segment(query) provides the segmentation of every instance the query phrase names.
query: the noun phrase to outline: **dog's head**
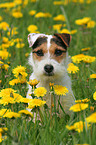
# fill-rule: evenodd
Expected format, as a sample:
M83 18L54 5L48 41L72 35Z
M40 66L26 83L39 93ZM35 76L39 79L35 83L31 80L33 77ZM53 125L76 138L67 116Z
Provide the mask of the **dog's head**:
M68 57L67 46L68 48L71 40L71 38L70 34L66 34L66 33L50 35L40 34L32 33L28 35L29 48L30 47L32 48L32 52L29 59L29 63L32 65L33 69L34 72L36 76L41 78L42 76L45 80L45 78L54 78L64 75L64 73L66 70L66 69L68 62Z

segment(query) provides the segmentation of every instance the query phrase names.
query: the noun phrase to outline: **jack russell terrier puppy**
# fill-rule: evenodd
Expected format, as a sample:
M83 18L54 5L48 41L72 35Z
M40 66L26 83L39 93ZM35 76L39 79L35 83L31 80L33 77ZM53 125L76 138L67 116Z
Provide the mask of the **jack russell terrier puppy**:
M65 86L68 90L69 91L65 96L61 96L60 101L61 104L65 112L66 113L70 115L71 115L72 112L70 111L69 110L70 107L75 104L75 99L71 86L71 80L67 72L67 68L69 61L68 53L67 48L69 46L71 39L71 38L70 34L63 33L61 34L55 33L57 34L51 35L40 34L34 33L30 33L28 36L29 47L33 48L29 58L29 63L32 67L33 68L33 72L30 77L30 80L36 79L41 82L36 86L39 87L44 87L47 89L47 93L49 89L49 84L50 82L55 84L56 85L60 85ZM49 108L51 105L51 99L49 94L47 94L44 98ZM31 98L32 97L28 95L31 94L31 87L29 84L29 89L27 93L27 98ZM56 98L58 99L58 95Z

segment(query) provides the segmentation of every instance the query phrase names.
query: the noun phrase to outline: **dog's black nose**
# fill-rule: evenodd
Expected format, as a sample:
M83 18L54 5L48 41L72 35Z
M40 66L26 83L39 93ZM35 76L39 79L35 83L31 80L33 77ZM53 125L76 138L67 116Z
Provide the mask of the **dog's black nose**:
M46 73L47 72L49 75L53 70L54 69L52 65L47 65L49 64L45 65L44 69Z

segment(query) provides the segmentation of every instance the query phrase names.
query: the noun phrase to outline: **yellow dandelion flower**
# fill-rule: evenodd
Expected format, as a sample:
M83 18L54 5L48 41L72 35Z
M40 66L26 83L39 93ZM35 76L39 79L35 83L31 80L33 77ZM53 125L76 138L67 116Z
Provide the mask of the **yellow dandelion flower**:
M22 4L22 0L14 0L14 3L20 5L18 4Z
M7 51L8 50L0 50L0 58L4 59L4 60L8 58L9 54Z
M90 47L86 48L82 48L81 51L87 51L91 49Z
M10 93L15 93L17 91L11 88L5 88L7 89L2 89L0 93L0 97L5 97L6 96L10 97Z
M69 65L68 63L68 68L67 69L68 73L73 73L73 74L79 71L79 68L72 63L70 63Z
M78 103L76 104L72 106L71 106L69 110L72 110L74 112L79 112L86 109L87 107L88 109L88 104L82 103Z
M96 57L94 57L82 54L77 54L79 55L72 56L72 58L71 58L74 63L80 63L82 61L86 63L91 63L95 61L96 59Z
M75 130L79 132L79 133L83 131L83 130L86 126L85 127L85 122L81 121L74 123ZM87 122L87 128L90 126Z
M89 21L87 24L87 28L94 28L96 24L95 21Z
M36 18L45 17L51 17L51 14L50 13L46 13L40 12L35 15Z
M54 25L53 26L53 30L57 30L60 34L60 30L61 28L66 26L66 24L56 24Z
M7 50L5 49L10 47L10 43L2 43L1 48L2 46L2 50ZM11 54L10 55L11 57Z
M54 86L54 83L51 83L50 81L49 85L50 87Z
M8 128L4 127L2 128L0 128L0 133L5 133L3 132L8 131Z
M6 113L12 111L9 109L1 109L0 112L0 117L1 117Z
M28 3L29 0L24 0L23 3L24 8Z
M53 89L54 83L51 83L50 81L49 86L52 91Z
M30 15L32 16L36 14L36 10L32 10L29 12L29 16Z
M29 103L28 107L29 109L33 109L35 107L39 107L43 106L46 102L47 101L43 101L39 99L31 99L31 101Z
M5 50L7 49L5 48L9 48L10 44L11 43L2 43L1 46L2 49Z
M9 65L8 64L4 64L2 67L2 69L6 69L4 70L8 71Z
M94 113L92 113L88 118L87 116L86 121L92 123L96 123L96 112Z
M4 43L8 43L9 41L7 37L3 37L2 43L3 42Z
M85 122L81 121L80 121L78 122L77 122L70 126L67 125L66 128L69 130L74 130L80 133L81 132L83 132L84 128L89 128L90 125L87 123L85 126Z
M93 99L96 100L96 91L93 95Z
M42 12L40 12L36 14L35 17L37 18L41 17L45 17L44 13Z
M93 1L89 0L86 0L88 1L85 3L89 4Z
M0 143L6 139L7 137L8 136L3 136L5 135L7 134L4 134L4 131L2 135L2 132L0 132L0 133ZM6 129L6 131L7 131L7 130Z
M70 125L66 125L66 128L69 130L75 130L75 129L74 125L68 126Z
M96 79L96 74L92 74L91 73L90 78L92 78Z
M20 18L24 16L23 15L21 12L17 11L18 12L14 12L13 11L12 16L16 18Z
M3 104L4 106L9 104L20 103L21 101L22 96L18 94L14 94L10 95L13 97L8 97L7 96L1 99L0 100L0 104ZM13 95L14 96L12 96L12 95Z
M96 57L92 57L92 56L85 55L83 58L83 62L87 63L91 63L95 61L96 59Z
M78 25L84 25L88 23L91 19L90 17L84 17L84 18L76 20L75 23Z
M71 58L74 63L81 63L79 62L83 61L83 59L85 55L83 54L80 54L76 55L71 57Z
M19 75L23 75L22 76L24 79L28 74L25 72L20 72Z
M59 31L61 33L65 33L70 34L71 32L67 29L63 29Z
M7 118L16 118L22 116L18 113L14 112L6 112L8 113L4 113L6 114L2 117Z
M20 94L16 93L13 93L13 96L12 96L15 102L20 103L22 98L23 98ZM10 96L11 98L11 95ZM10 101L10 103L11 103L11 102Z
M65 19L64 15L60 14L61 15L57 15L57 16L53 18L53 20L58 21L65 21Z
M29 75L25 72L21 72L18 74L19 78L21 78L22 75L22 78L28 77L26 76ZM25 83L25 80L19 79L23 82L24 81ZM21 76L19 76L19 75L20 75Z
M18 79L14 79L10 81L9 80L9 84L13 86L19 83L19 80Z
M4 31L8 30L9 26L10 25L6 22L1 22L0 25L0 29L4 30Z
M76 29L72 30L71 30L70 34L74 34L78 32L77 31Z
M31 80L27 83L32 86L36 86L39 82L38 80L34 79L32 80Z
M22 98L22 96L17 93L14 92L16 91L10 88L6 88L6 89L1 90L0 95L1 99L0 100L0 104L3 104L4 106L10 104L8 103L12 104L18 102L16 103L20 103Z
M35 25L29 25L27 29L30 33L35 33L37 31L38 27Z
M27 98L23 98L23 96L20 100L21 103L29 103L32 99Z
M84 3L84 0L79 0L79 3L82 3L80 4Z
M0 104L4 105L2 106L8 105L11 100L12 104L14 103L13 100L13 98L3 98L1 99L0 100Z
M24 75L23 76L18 78L19 83L23 84L27 83L27 81ZM25 74L26 76L26 73Z
M10 42L8 38L7 37L3 37L2 43L2 47L4 44L10 46Z
M4 106L10 104L8 103L13 104L17 102L13 99L15 98L10 97L6 97L1 99L0 100L0 104L2 104Z
M93 111L94 111L94 107L92 106L90 106L90 110Z
M2 81L3 80L0 80L0 84Z
M79 100L75 100L76 103L86 103L90 101L90 99L86 98L85 99Z
M23 43L17 43L16 46L16 48L22 48L26 45Z
M61 29L62 25L63 24L57 24L53 25L53 30L55 30L59 31Z
M27 82L26 78L24 77L26 76L22 76L22 78L12 79L14 80L9 81L9 84L13 86L19 84L19 83L23 84Z
M0 8L12 8L16 6L17 5L13 2L9 2L5 3L1 3L0 5Z
M38 97L44 97L42 96L46 95L47 91L44 87L38 87L40 88L36 88L34 91L34 95Z
M24 79L27 75L26 71L25 73L26 68L20 65L21 66L18 66L12 70L12 72L17 79L18 77L21 78L23 77Z
M27 110L21 110L17 113L26 115L32 117L33 117L33 114Z
M0 132L0 144L3 140L2 135Z
M56 5L65 5L65 1L54 1L53 4Z
M53 16L49 13L45 13L45 15L44 13L45 17L51 17Z
M12 72L14 73L12 74L20 73L21 72L25 72L26 68L25 67L20 65L21 66L16 66L18 67L14 68Z
M59 85L54 85L54 93L57 95L66 95L67 92L68 94L68 89L66 87Z

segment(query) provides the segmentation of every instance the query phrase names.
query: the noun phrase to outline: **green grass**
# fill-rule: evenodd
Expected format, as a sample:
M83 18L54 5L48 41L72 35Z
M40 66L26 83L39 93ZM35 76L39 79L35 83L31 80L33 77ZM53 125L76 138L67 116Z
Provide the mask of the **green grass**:
M27 27L32 24L37 25L39 33L53 34L58 31L53 31L53 24L59 24L63 23L59 21L54 21L53 18L59 14L64 14L67 19L66 24L66 28L72 30L77 29L77 33L72 35L72 40L70 46L68 50L70 56L76 55L81 53L81 49L87 47L92 47L89 51L83 53L91 56L96 56L96 26L93 28L83 30L82 27L75 24L75 20L85 17L91 17L92 20L96 21L96 14L95 16L96 10L96 2L94 1L89 4L83 3L84 4L76 3L72 2L66 5L58 6L60 5L53 5L53 0L38 0L34 3L29 2L24 8L21 4L21 11L23 14L22 18L17 19L11 16L12 9L7 9L1 8L0 10L0 14L5 22L6 22L12 27L17 27L18 34L12 37L10 36L8 37L6 31L0 30L0 46L2 43L2 38L7 36L10 40L17 38L22 38L25 45L23 48L18 49L15 45L11 47L7 48L7 50L12 56L3 62L6 63L10 60L10 66L7 71L0 69L0 80L2 80L0 90L11 87L8 82L14 78L12 73L12 69L16 67L17 65L21 65L26 67L26 72L28 73L27 80L32 72L32 68L28 64L28 58L25 57L25 53L29 52L30 54L31 50L28 45L27 37L29 33L27 30ZM58 117L56 114L51 117L50 116L49 110L45 110L45 112L43 115L43 124L39 125L40 121L33 122L33 120L23 116L23 117L15 119L8 119L0 118L0 127L7 127L8 129L7 134L7 138L0 144L5 145L45 145L71 145L82 144L86 143L91 145L95 145L96 124L91 124L91 127L87 130L84 129L83 132L79 133L75 131L69 131L66 127L66 125L72 125L76 122L83 120L91 114L96 111L96 102L93 98L93 94L96 89L96 80L89 78L92 73L96 73L96 61L90 64L83 63L77 64L80 70L77 74L69 75L72 79L72 86L74 94L77 100L80 99L90 98L89 106L93 106L95 111L91 112L90 107L85 110L78 113L74 113L74 117L72 118L65 114L61 117ZM28 14L30 10L36 10L36 12L49 12L53 17L47 18L36 18ZM22 109L24 109L27 107L23 104L17 104L9 105L11 104L4 106L0 104L0 109L4 108L11 109L15 112L17 112ZM17 85L11 88L16 89L18 93L24 97L26 97L27 89L27 84ZM1 2L6 2L5 0Z

